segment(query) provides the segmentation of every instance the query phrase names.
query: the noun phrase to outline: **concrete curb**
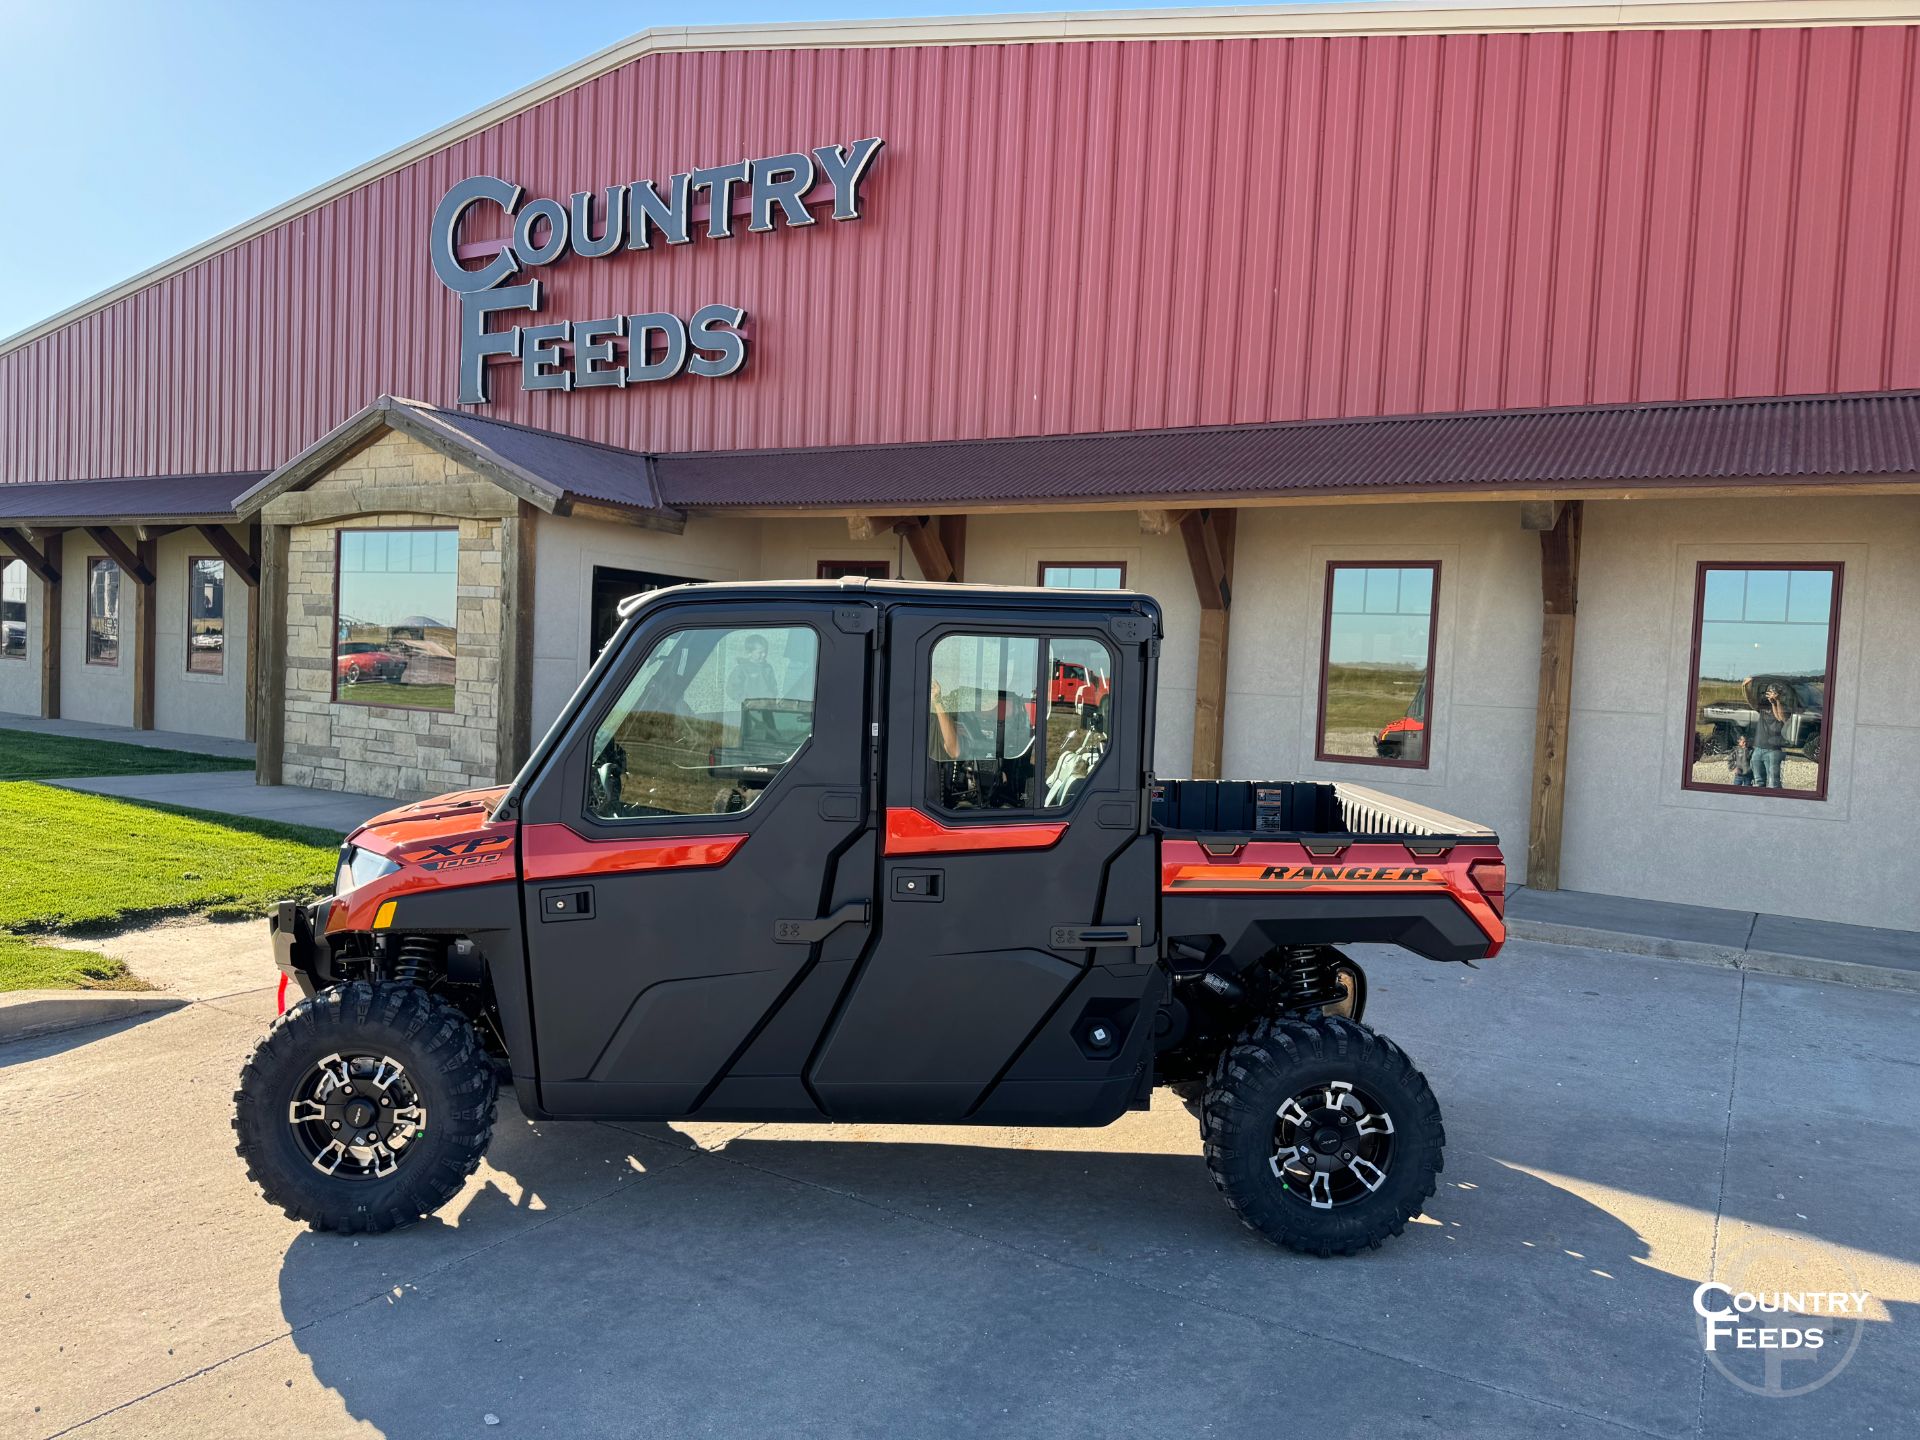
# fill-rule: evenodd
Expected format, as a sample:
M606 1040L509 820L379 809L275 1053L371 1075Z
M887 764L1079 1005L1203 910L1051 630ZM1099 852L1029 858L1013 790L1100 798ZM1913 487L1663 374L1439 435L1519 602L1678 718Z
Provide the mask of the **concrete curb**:
M107 1023L126 1018L175 1010L192 1003L185 997L161 992L137 992L38 990L0 994L0 1043Z
M1745 949L1629 932L1613 931L1558 923L1512 918L1507 922L1510 938L1685 961L1787 977L1819 980L1859 987L1920 992L1920 972L1884 966L1770 951Z

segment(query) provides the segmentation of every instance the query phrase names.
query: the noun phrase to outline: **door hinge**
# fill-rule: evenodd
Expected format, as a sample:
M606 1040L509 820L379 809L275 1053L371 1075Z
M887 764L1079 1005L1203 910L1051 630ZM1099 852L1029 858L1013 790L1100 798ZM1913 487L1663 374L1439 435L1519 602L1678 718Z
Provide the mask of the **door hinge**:
M870 902L862 900L843 905L829 915L812 919L784 919L775 921L774 942L782 944L813 944L821 941L845 924L870 924Z

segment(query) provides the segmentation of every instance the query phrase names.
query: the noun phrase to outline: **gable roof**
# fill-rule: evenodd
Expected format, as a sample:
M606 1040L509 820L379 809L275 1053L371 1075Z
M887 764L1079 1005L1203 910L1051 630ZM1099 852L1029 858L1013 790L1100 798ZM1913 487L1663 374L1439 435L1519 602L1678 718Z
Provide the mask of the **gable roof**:
M0 337L0 356L32 342L588 82L654 54L753 50L845 49L1170 40L1233 40L1319 36L1487 34L1546 31L1714 29L1913 24L1920 16L1915 0L1635 0L1608 4L1576 0L1355 0L1351 3L1301 3L1245 6L651 27L447 124L10 336Z
M234 507L241 517L251 517L276 496L306 487L387 432L396 431L416 439L548 514L568 515L583 504L617 510L636 523L677 532L684 527L684 517L661 503L650 456L544 431L447 410L402 398L382 396L239 495Z
M1254 499L1281 495L1337 502L1346 496L1480 494L1544 489L1571 496L1585 488L1667 490L1724 482L1824 483L1859 477L1912 477L1920 473L1920 391L1866 395L1647 404L1273 423L1065 436L659 456L655 470L666 504L703 509L955 510L980 505Z

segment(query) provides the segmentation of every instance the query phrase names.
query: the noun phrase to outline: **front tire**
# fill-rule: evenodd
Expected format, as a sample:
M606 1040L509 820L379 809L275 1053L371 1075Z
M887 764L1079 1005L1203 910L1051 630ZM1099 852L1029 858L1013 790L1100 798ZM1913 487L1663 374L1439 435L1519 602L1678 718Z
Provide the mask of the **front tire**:
M413 985L358 982L329 988L289 1009L262 1039L243 1069L235 1096L236 1151L268 1201L315 1230L374 1234L411 1224L453 1198L476 1168L491 1138L497 1099L497 1079L472 1025L455 1007Z
M1354 1021L1336 1017L1262 1020L1243 1032L1220 1058L1207 1089L1202 1129L1208 1173L1245 1225L1287 1249L1324 1256L1353 1254L1399 1234L1435 1192L1446 1140L1438 1105L1425 1079L1399 1046Z

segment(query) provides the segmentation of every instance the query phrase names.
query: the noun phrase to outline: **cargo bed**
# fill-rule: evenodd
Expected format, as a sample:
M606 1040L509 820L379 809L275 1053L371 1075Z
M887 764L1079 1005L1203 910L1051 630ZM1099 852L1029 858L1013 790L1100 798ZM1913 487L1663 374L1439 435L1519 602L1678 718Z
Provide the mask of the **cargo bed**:
M1158 781L1153 786L1153 820L1162 833L1171 836L1220 836L1241 833L1263 837L1361 840L1414 838L1432 843L1496 845L1497 835L1484 826L1366 787L1338 782L1274 782L1177 779Z

